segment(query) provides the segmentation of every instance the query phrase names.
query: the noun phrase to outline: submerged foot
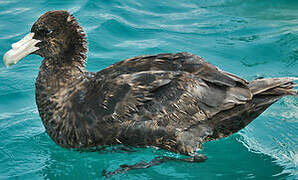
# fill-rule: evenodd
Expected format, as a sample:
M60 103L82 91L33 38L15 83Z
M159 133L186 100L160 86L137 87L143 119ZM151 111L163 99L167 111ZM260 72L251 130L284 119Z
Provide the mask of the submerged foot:
M145 169L155 165L158 165L166 161L178 161L191 162L195 162L200 163L198 162L203 162L208 159L207 158L207 157L201 154L188 158L180 159L179 158L160 156L154 158L154 159L147 163L147 162L142 161L132 165L125 165L127 164L120 165L120 167L114 171L111 171L109 172L105 170L102 171L102 175L106 177L111 177L114 175L127 172L127 171L137 169Z
M102 175L107 177L111 177L112 176L120 173L124 173L130 170L137 169L143 169L148 168L155 165L159 165L160 164L166 160L165 157L157 157L155 158L149 162L148 163L143 161L137 163L132 165L125 165L127 164L120 165L120 167L114 171L111 171L109 172L105 170L102 171Z

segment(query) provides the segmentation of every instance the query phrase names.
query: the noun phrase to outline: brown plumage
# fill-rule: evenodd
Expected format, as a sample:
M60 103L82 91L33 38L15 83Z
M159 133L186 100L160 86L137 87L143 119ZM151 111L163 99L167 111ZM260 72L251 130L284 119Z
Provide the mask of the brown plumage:
M41 117L48 134L59 146L70 148L86 148L101 145L123 144L134 146L154 146L166 149L181 154L192 155L204 142L228 136L242 129L273 103L282 97L288 95L297 95L296 91L292 89L295 85L292 81L298 78L278 78L253 80L249 82L236 76L218 69L204 60L200 57L187 53L162 54L136 57L116 63L96 73L87 72L85 68L86 54L87 50L85 36L82 29L72 15L65 11L50 11L41 16L33 26L31 32L36 34L33 38L43 41L35 45L41 48L33 53L44 57L36 83L36 100Z

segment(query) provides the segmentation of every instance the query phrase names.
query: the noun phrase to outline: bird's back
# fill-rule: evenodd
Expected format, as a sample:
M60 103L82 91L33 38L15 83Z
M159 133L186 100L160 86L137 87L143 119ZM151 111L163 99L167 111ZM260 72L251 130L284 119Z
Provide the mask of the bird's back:
M184 144L191 139L192 146L199 146L205 139L208 135L212 134L213 130L208 123L209 119L219 112L233 107L238 104L242 104L251 99L252 95L245 80L219 70L199 57L188 53L179 53L175 54L162 54L150 56L143 56L125 60L115 64L99 72L95 76L89 91L80 105L75 97L73 103L79 108L86 113L81 113L81 117L77 118L78 123L91 122L87 129L94 132L98 130L98 134L104 137L99 144L105 144L122 143L132 145L152 145L161 147L186 154L196 148L192 147L188 147ZM190 133L187 131L195 127L197 131Z

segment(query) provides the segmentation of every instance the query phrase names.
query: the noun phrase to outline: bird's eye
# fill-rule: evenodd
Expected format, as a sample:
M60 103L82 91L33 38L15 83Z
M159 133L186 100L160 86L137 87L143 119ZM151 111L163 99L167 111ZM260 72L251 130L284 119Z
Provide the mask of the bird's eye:
M46 28L44 29L40 29L39 31L40 35L45 36L46 36L50 35L53 31L50 29Z
M52 32L53 31L49 29L45 29L45 31L44 29L45 35L50 35Z

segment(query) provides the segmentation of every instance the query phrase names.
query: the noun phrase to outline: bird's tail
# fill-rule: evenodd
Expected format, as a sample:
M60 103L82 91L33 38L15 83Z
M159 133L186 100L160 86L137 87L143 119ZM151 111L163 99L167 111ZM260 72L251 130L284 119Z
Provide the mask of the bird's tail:
M249 82L248 86L253 95L251 100L247 101L247 103L238 105L228 110L222 111L215 115L212 119L212 126L214 130L213 134L206 138L206 141L228 136L240 130L246 126L263 112L271 105L282 97L287 95L298 96L297 90L293 89L298 85L292 81L298 81L298 78L271 78L267 79L257 79Z
M279 96L284 96L289 95L298 96L298 91L293 88L297 86L293 81L298 81L298 78L288 77L284 78L276 78L262 79L258 79L251 81L250 81L248 86L254 96L262 96L260 95L268 96L272 95Z

